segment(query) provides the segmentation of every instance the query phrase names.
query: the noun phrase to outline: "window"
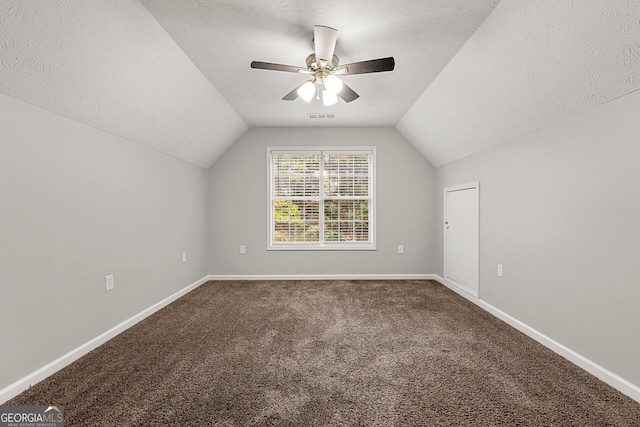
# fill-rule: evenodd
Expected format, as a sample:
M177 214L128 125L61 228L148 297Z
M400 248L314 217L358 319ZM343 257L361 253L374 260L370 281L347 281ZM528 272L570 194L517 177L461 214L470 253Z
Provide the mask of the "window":
M269 218L268 249L283 250L354 249L375 250L374 230L375 206L375 147L332 147L328 148L268 148Z

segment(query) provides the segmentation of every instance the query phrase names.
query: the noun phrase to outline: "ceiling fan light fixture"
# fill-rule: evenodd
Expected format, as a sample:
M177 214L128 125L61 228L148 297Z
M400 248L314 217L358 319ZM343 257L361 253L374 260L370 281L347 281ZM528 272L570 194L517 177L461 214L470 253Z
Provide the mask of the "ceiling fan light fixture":
M325 89L322 93L322 100L323 106L330 106L335 104L339 101L336 94L329 91L329 90Z
M292 101L300 97L309 104L314 97L325 106L335 105L338 101L338 97L348 104L359 98L358 94L340 79L336 76L375 73L393 71L395 67L395 61L393 57L388 57L357 62L339 66L339 59L335 54L337 35L337 30L328 26L314 25L314 51L306 57L306 68L259 61L251 61L251 68L305 74L313 76L312 80L303 83L284 96L281 100Z
M311 101L316 92L316 88L314 83L312 82L314 81L309 80L302 84L297 90L298 95L307 103Z
M342 80L336 76L332 75L328 75L325 79L324 81L325 89L329 92L335 95L336 95L342 90L343 84Z

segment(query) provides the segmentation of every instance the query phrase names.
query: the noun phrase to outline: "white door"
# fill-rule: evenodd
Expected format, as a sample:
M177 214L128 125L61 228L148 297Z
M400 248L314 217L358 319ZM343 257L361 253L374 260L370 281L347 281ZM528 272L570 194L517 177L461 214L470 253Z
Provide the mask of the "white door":
M445 189L444 214L444 279L453 285L477 297L479 289L479 183L449 188Z

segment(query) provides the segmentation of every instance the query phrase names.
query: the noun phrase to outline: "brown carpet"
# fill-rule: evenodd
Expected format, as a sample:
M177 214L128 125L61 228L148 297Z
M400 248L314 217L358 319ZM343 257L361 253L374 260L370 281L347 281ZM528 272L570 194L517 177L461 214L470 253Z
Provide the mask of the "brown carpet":
M640 426L640 405L434 281L228 281L207 283L5 404L12 405L64 405L67 426L339 426Z

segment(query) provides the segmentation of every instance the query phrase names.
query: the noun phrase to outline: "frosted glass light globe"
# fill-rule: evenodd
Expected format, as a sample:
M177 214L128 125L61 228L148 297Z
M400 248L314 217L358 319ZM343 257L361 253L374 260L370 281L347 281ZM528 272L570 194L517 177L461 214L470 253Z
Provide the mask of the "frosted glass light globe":
M315 86L311 80L304 82L297 90L297 93L302 99L308 103L309 102L310 102L314 95L316 91L316 87Z
M325 89L323 92L322 97L323 106L330 106L335 104L339 101L336 94L332 93Z
M324 81L325 89L331 93L335 95L336 95L341 91L343 86L343 83L339 77L332 75L330 75L326 77Z

